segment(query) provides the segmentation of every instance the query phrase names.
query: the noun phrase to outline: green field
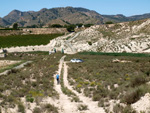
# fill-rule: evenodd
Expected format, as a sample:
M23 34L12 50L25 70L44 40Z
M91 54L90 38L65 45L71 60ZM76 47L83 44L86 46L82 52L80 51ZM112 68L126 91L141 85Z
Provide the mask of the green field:
M145 54L147 53L143 54L145 53L111 53L97 52L82 52L78 54L87 55L101 55L114 56L127 56L140 57L150 57L150 54Z
M40 45L45 45L49 43L50 41L51 40L59 36L61 36L64 34L53 34L49 35L51 34L47 34L45 35L22 35L6 36L0 36L0 48L11 47L22 46L26 46L31 45L29 46Z

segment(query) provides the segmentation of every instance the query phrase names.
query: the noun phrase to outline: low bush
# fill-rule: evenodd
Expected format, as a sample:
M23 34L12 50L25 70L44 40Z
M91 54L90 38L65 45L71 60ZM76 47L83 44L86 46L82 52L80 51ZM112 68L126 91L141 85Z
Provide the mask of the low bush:
M33 110L33 113L42 113L42 112L41 108L37 107L36 106Z
M95 101L99 101L101 97L101 95L99 94L94 94L92 100Z
M45 104L42 108L43 111L45 112L45 111L53 113L58 113L58 111L56 107L50 104Z
M26 101L29 102L33 103L34 99L34 98L30 96L26 96Z
M130 90L132 91L127 92L127 93L124 97L123 99L125 103L130 104L134 103L139 100L142 94L142 90L138 88L134 89Z
M119 105L121 104L116 104L113 108L114 113L123 113L122 110L123 110L123 106Z
M137 113L130 107L132 106L127 105L129 106L124 107L119 104L116 104L113 108L114 113Z
M89 41L88 44L91 45L92 45L92 42Z
M72 96L72 100L70 101L75 102L80 102L80 99L76 96Z
M131 85L131 87L135 87L146 83L147 82L144 76L138 76L134 78L133 78L130 83Z
M18 112L25 113L25 108L22 103L19 103L18 106Z
M81 104L78 106L78 110L83 111L84 110L88 110L88 106L86 105Z
M103 98L99 100L98 105L100 107L104 107L104 104L105 100Z
M113 22L112 21L108 21L104 24L113 24Z

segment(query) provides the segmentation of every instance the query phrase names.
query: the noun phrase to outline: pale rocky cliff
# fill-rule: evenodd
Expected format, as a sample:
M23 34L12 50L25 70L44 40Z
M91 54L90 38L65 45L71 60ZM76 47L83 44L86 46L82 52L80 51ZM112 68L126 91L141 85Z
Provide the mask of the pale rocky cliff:
M93 26L80 32L74 39L70 41L68 40L72 48L78 52L86 51L105 52L132 52L137 53L150 52L150 19L149 19L147 20L146 20L131 22L122 23L106 25L99 25ZM58 37L60 38L54 40L58 43L59 43L60 47L63 45L64 45L65 38L63 37L71 37L71 36L67 35L69 36ZM67 50L68 50L68 46L63 47ZM76 35L75 34L72 33L72 37ZM53 45L54 47L57 45Z

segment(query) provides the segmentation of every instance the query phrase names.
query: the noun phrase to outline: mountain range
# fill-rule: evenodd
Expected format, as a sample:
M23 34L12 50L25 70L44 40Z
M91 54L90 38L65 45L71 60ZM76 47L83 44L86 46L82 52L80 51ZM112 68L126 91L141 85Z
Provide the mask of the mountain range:
M23 11L15 10L11 11L8 15L2 18L0 18L0 26L5 26L3 27L9 26L16 22L18 23L20 27L25 27L35 25L37 25L41 27L43 26L47 26L53 24L59 24L63 25L70 24L80 24L78 23L87 24L103 24L108 21L117 22L123 22L139 20L143 19L150 18L150 13L141 15L138 15L127 17L121 14L115 15L102 15L98 13L95 11L83 8L64 7L59 7L61 8L56 8L48 9L44 8L37 12L33 11L21 12Z

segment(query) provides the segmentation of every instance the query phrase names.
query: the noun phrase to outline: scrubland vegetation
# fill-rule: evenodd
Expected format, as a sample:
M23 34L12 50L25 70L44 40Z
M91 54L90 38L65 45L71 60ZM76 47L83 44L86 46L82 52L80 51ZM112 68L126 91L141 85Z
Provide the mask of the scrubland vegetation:
M127 105L123 110L121 105L117 105L115 106L114 111L120 112L131 111L130 104L134 103L140 99L140 97L145 95L145 93L150 93L150 89L148 84L145 84L150 81L150 67L149 69L150 62L150 58L148 54L131 54L125 53L121 54L115 53L107 53L109 54L103 53L99 53L91 55L88 53L82 53L84 54L80 54L72 55L67 57L67 60L70 60L72 58L79 58L84 60L84 62L82 63L68 63L69 67L69 77L68 75L69 82L77 91L81 93L83 92L85 96L92 98L93 101L99 101L98 105L102 107L106 107L109 106L109 100L120 100L120 103L123 103ZM126 61L128 62L113 62L114 59L117 59Z
M46 112L44 111L49 110L55 113L56 113L58 112L56 108L52 105L48 104L44 105L41 105L42 98L47 97L53 97L58 98L59 96L55 90L53 89L54 81L53 76L58 68L58 62L62 55L58 53L54 55L50 55L49 57L48 53L44 52L38 52L34 53L12 53L7 55L9 56L4 59L7 60L9 59L14 60L22 60L26 61L29 60L33 61L33 63L25 66L24 68L20 70L12 71L13 72L6 76L3 76L5 75L0 76L0 106L4 108L15 108L16 104L18 107L18 112L24 113L25 112L25 108L26 106L22 103L21 98L25 98L25 101L31 103L35 103L41 107L39 107L34 109L34 113L42 112Z
M140 97L145 95L145 93L150 93L150 89L148 84L147 84L150 80L150 67L149 69L150 62L150 58L148 54L136 54L122 53L124 54L112 53L99 53L95 54L87 53L79 53L81 54L70 55L66 55L65 62L73 58L79 58L85 61L82 63L67 63L68 67L68 79L71 86L77 91L92 99L94 101L98 101L98 106L105 108L106 112L109 112L107 108L110 104L109 101L112 100L121 101L112 108L115 113L119 112L123 113L134 112L130 105L134 103L140 99ZM48 55L48 52L31 52L29 53L12 53L7 55L9 56L4 59L7 60L33 61L33 63L25 66L22 70L15 70L11 72L8 76L0 76L0 101L1 99L0 105L4 108L15 108L17 105L18 112L25 113L26 107L21 100L23 97L27 103L35 103L39 106L33 109L33 113L37 113L51 111L55 113L58 113L58 108L50 104L41 104L43 98L48 97L59 98L59 94L55 91L54 87L54 80L53 76L58 69L58 61L63 55L59 53ZM71 97L71 101L80 102L79 97L66 87L63 82L63 71L62 69L61 80L61 89L63 93L70 97ZM80 111L88 109L86 105L79 104L78 109ZM126 62L113 62L114 59L118 59ZM126 106L121 105L125 104Z

